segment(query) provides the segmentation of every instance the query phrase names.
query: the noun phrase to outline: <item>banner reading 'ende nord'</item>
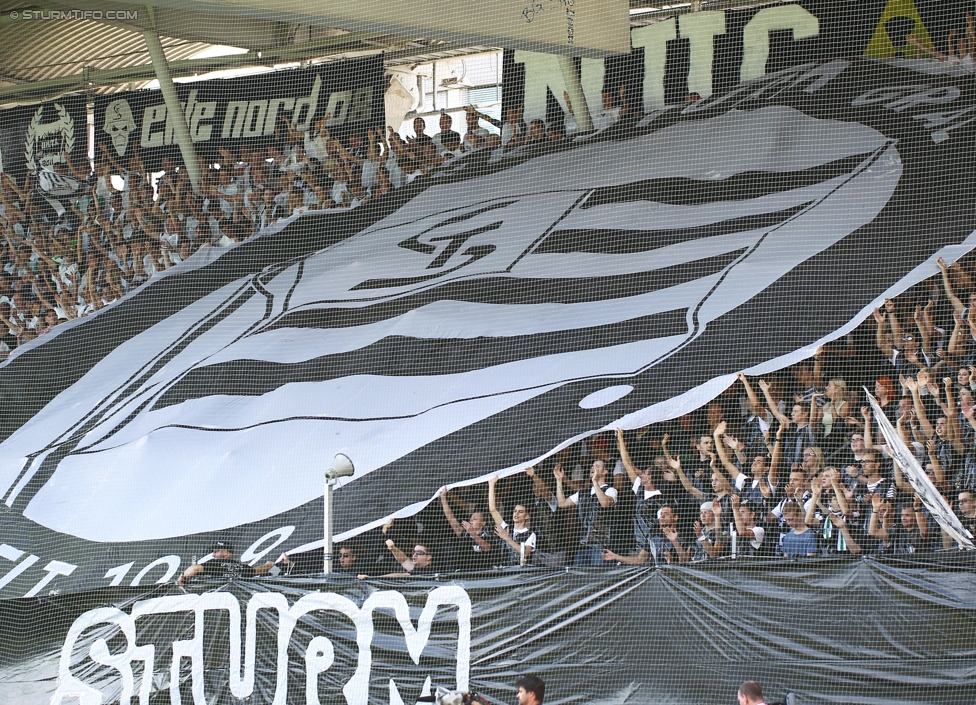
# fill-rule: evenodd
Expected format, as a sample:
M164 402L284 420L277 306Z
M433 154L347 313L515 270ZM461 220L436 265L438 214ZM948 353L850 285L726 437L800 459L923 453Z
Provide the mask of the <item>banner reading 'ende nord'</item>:
M305 131L330 113L329 128L339 134L382 125L384 121L384 82L382 56L360 59L334 62L306 69L287 70L254 76L175 84L196 154L207 162L216 161L221 147L237 156L242 148L249 151L260 150L273 143L289 144L285 124ZM136 150L148 170L160 170L164 156L177 165L182 162L172 119L161 92L145 90L96 97L94 114L95 126L96 160L108 156L124 167Z

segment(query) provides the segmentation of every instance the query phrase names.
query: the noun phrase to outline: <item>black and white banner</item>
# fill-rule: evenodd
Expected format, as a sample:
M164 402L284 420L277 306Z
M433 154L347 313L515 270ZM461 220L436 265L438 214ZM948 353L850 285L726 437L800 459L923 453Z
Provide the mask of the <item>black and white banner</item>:
M39 188L46 193L58 196L71 196L83 186L74 178L66 161L69 157L72 165L82 173L88 171L87 152L86 109L84 96L73 95L63 97L55 101L0 110L0 173L9 174L22 189L28 172L37 175Z
M216 533L232 538L249 562L320 540L323 473L337 451L354 459L357 474L335 491L338 539L424 505L442 485L479 481L492 473L514 471L600 429L643 426L694 410L730 385L739 370L758 375L806 358L822 343L853 329L878 302L937 272L936 257L953 261L974 246L976 186L966 175L974 161L976 94L970 77L932 74L929 63L837 59L784 70L688 107L664 110L583 141L536 152L529 148L503 159L481 151L364 208L303 216L194 270L191 262L155 280L118 304L19 351L0 371L5 410L0 447L0 596L37 595L53 589L172 580Z
M757 7L689 12L631 29L631 54L603 59L581 59L577 65L588 110L595 118L603 111L605 95L621 107L625 102L631 110L651 111L666 105L682 104L692 92L705 98L732 90L738 83L798 65L838 57L900 58L915 59L923 55L905 37L913 33L922 44L946 52L950 32L966 36L966 17L974 8L962 0L870 0L854 3L825 0L805 0ZM551 121L569 113L564 79L556 56L514 49L505 53L503 107L524 106L526 119L545 118Z
M304 131L310 129L327 114L331 115L328 125L336 135L352 131L365 132L366 128L384 124L384 82L382 56L334 62L306 69L281 71L260 75L175 84L192 142L199 157L208 161L219 160L218 148L226 148L236 157L241 149L260 150L271 144L289 144L285 125ZM160 90L137 91L96 97L94 115L95 125L96 159L110 158L124 167L135 149L148 169L159 170L165 157L177 164L181 162L173 121Z
M732 703L742 681L759 680L769 703L783 702L789 692L802 704L929 705L970 702L976 678L970 665L976 656L976 577L970 556L956 553L933 557L807 561L731 561L650 569L557 572L507 571L485 579L396 579L361 582L347 575L313 581L261 579L191 586L188 593L171 584L148 591L131 588L95 590L78 595L4 601L4 625L10 635L0 653L0 701L22 705L73 705L77 703L235 703L409 705L438 688L477 693L494 705L515 702L515 680L534 673L546 681L546 703L593 703L613 705Z

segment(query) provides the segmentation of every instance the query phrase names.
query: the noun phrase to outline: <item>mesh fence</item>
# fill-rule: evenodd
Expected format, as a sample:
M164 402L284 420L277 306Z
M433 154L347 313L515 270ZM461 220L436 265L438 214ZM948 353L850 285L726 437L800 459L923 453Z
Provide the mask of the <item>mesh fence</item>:
M528 42L493 48L294 25L275 69L150 86L134 61L79 70L68 56L62 74L99 80L67 93L20 61L9 66L34 77L31 91L0 78L0 320L4 413L0 423L0 609L9 625L0 641L0 690L6 703L412 702L441 688L512 703L518 678L533 672L548 683L547 703L731 703L742 681L762 681L768 702L957 703L973 698L973 534L976 530L976 354L973 150L975 27L964 3L809 2L721 8L634 8L628 54L598 58L539 53ZM179 75L208 31L229 41L217 15L193 15L142 37L147 54ZM12 47L75 22L102 28L111 18L3 5ZM577 5L547 0L520 10L525 25L555 14L573 31ZM315 41L350 48L346 55L311 48Z

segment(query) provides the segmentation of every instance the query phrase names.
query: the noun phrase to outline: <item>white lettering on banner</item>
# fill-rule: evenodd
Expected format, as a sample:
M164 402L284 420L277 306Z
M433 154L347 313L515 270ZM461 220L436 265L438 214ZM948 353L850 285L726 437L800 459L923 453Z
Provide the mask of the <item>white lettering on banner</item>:
M688 77L688 92L697 92L703 97L712 95L713 83L714 36L726 34L725 19L725 11L704 11L681 16L679 27L681 37L689 40L690 62Z
M35 563L40 560L38 556L31 554L24 561L17 565L0 578L0 589L2 589ZM23 556L24 551L5 544L0 544L0 557L15 563Z
M166 106L161 104L146 107L143 113L140 142L140 146L144 148L158 147L163 146L163 132L152 132L153 125L166 122Z
M778 30L792 30L794 41L819 35L819 19L800 5L785 5L775 7L767 7L758 11L743 29L743 57L740 69L740 80L745 81L762 76L766 71L766 65L769 55L769 33Z
M854 107L862 107L882 102L884 108L898 113L917 106L947 104L956 100L961 94L960 88L953 86L931 88L926 85L904 85L878 88L866 92L855 98L850 105ZM942 113L926 113L912 116L913 120L922 121L923 128L930 131L931 138L936 145L949 138L949 132L973 121L976 117L971 114L976 107L969 107Z
M169 555L160 558L145 566L135 577L131 583L132 586L139 586L143 578L151 571L155 568L162 565L166 565L167 569L161 577L156 580L156 584L163 584L169 582L176 573L181 564L181 558L177 555ZM105 577L109 577L107 573Z
M317 75L307 96L296 98L275 98L227 101L225 105L223 122L220 126L220 137L235 139L273 136L280 113L291 113L290 124L297 129L306 130L311 127L316 116L322 112L318 108L322 79ZM332 113L329 127L336 127L348 122L352 123L368 121L372 114L374 87L365 87L353 90L337 91L330 94L325 113ZM144 107L141 127L140 144L144 149L175 144L175 125L164 103ZM214 135L214 119L218 113L219 101L196 101L198 90L194 89L189 94L186 103L181 104L191 139L194 143L209 141Z
M551 90L563 111L569 112L563 96L567 89L556 55L516 50L514 56L514 62L524 64L524 117L526 121L533 119L542 119L546 118L547 91ZM587 96L587 101L592 107L593 103ZM600 104L598 98L596 105Z
M843 60L838 60L822 67L813 63L790 68L776 73L763 76L740 85L735 89L716 98L700 100L690 104L681 112L689 114L707 110L724 103L724 109L729 110L744 102L773 98L784 89L797 87L804 83L808 84L802 90L811 94L820 89L843 72L851 64Z
M943 87L932 89L925 85L909 85L905 86L893 86L880 88L869 91L855 98L851 104L854 108L877 103L884 103L884 108L899 112L916 105L929 104L943 104L951 102L960 96L961 91L953 86Z
M976 115L972 114L976 111L976 105L947 113L929 113L912 116L914 120L920 120L924 129L933 130L930 134L933 140L937 144L949 138L949 131L956 129L976 119ZM942 129L935 130L936 126Z
M696 92L707 99L713 92L714 37L726 34L726 10L686 14L680 17L680 25L672 18L631 31L631 47L644 49L643 86L644 112L648 113L665 105L665 68L667 43L680 38L689 40L690 61L687 78L689 91ZM786 5L760 9L743 28L743 57L739 72L742 82L765 75L769 55L769 33L778 30L792 30L794 41L819 36L820 30L818 18L800 5ZM565 112L566 106L563 97L565 85L555 57L551 55L519 50L514 55L515 62L524 65L524 116L526 120L545 118L547 90L551 90ZM581 83L592 115L600 111L602 80L597 86L596 79L604 74L595 64L603 64L603 59L582 59Z
M61 575L66 576L71 574L78 566L73 564L55 560L48 563L44 568L47 573L35 586L25 593L24 597L33 597L39 594L56 576Z
M665 93L664 86L667 43L677 38L677 24L674 18L649 26L632 30L631 39L633 48L644 48L644 78L643 82L644 112L648 113L665 105Z
M415 628L405 596L395 591L373 592L359 608L351 599L334 593L307 593L290 606L284 594L270 592L254 594L247 604L242 658L240 605L234 594L219 592L168 596L137 602L129 615L117 608L99 608L80 615L68 630L59 659L58 684L50 702L55 705L78 701L85 705L101 705L103 693L74 676L71 667L87 655L76 653L83 632L96 628L99 635L88 649L87 658L117 671L119 683L112 682L111 687L119 689L118 701L130 704L135 686L134 661L142 664L138 696L140 705L147 705L155 675L156 644L136 645L136 621L150 616L192 611L195 620L191 638L171 642L172 658L169 668L169 694L172 705L182 705L180 686L181 659L189 659L193 705L205 705L204 678L204 615L209 609L228 613L229 687L234 698L251 697L255 680L257 613L262 610L277 611L276 681L273 705L288 703L288 659L291 636L299 620L314 611L334 611L346 616L355 625L358 650L357 668L342 690L348 705L367 705L372 660L371 649L374 634L373 611L391 611L402 630L410 657L417 666L428 642L435 615L441 606L457 606L456 689L467 691L470 671L472 606L469 595L459 586L440 586L430 591ZM317 676L334 665L335 650L331 641L325 636L314 636L304 652L306 704L318 705ZM113 624L125 638L125 649L111 654L106 641L116 636Z
M128 562L130 563L123 564L110 569L105 573L104 578L112 578L111 586L119 586L128 572L133 566L135 562Z
M271 551L289 538L296 528L293 524L270 531L252 543L242 554L240 560L252 566ZM267 540L274 538L276 539L262 548L262 546Z

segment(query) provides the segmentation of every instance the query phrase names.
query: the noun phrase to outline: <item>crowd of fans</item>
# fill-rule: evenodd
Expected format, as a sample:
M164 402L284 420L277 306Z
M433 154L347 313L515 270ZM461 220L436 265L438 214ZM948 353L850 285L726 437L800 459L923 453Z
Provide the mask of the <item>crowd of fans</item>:
M914 489L882 434L862 389L869 389L905 444L966 529L976 537L976 407L976 291L974 261L948 264L939 260L941 272L886 304L849 335L819 349L813 358L759 380L739 373L737 382L702 409L671 421L633 430L602 433L567 448L525 472L473 486L441 490L440 499L411 519L390 521L383 528L343 544L339 571L362 575L423 574L517 566L643 566L765 556L791 559L842 554L909 554L960 549L955 537L944 531Z
M130 144L125 165L120 164L112 150L102 144L98 160L87 168L74 166L68 154L56 170L81 184L80 192L68 198L51 196L38 187L38 174L30 173L21 185L7 172L0 175L0 360L17 346L41 336L60 323L87 315L117 300L164 270L184 261L202 247L226 247L249 238L277 221L306 211L355 207L381 197L472 151L489 148L500 155L565 137L564 124L547 131L543 121L523 122L520 109L511 110L505 123L467 106L464 135L454 130L454 119L444 112L439 118L439 132L427 136L424 118L413 120L413 135L404 138L391 127L332 135L327 114L306 131L296 130L282 118L271 142L259 149L241 148L236 155L222 148L219 161L201 165L201 184L195 193L186 169L164 158L161 173L146 168L135 146ZM602 119L607 127L620 117L620 110L611 108Z

